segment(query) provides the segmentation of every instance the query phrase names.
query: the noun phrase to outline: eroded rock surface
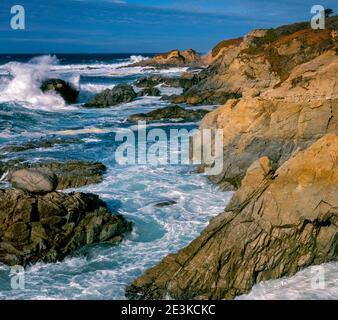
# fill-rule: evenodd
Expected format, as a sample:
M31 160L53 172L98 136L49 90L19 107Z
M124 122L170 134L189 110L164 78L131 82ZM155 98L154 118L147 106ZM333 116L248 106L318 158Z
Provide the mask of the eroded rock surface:
M104 202L100 200L98 196L92 194L74 193L66 194L54 192L43 195L34 195L23 191L8 189L0 189L0 262L9 265L23 265L32 264L39 261L48 262L55 262L62 259L83 246L100 242L117 243L122 240L124 233L130 230L131 226L122 216L111 213Z
M211 220L209 225L196 240L176 254L167 256L161 263L148 271L127 288L127 297L135 299L162 299L168 296L177 299L232 299L237 296L248 292L256 282L292 275L302 268L338 259L338 135L326 135L305 150L286 161L275 173L268 158L264 157L256 161L249 167L240 189L236 192L224 213Z

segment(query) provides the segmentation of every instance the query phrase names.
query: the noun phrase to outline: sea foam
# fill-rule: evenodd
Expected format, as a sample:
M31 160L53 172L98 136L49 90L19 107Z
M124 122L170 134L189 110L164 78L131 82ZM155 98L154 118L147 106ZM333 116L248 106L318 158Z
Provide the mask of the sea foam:
M42 81L48 78L51 66L57 63L56 57L48 55L34 58L27 63L10 62L2 67L2 69L7 71L11 78L0 93L0 102L16 102L22 104L23 107L34 108L38 108L50 110L60 109L65 107L65 103L62 97L52 93L44 93L40 88Z

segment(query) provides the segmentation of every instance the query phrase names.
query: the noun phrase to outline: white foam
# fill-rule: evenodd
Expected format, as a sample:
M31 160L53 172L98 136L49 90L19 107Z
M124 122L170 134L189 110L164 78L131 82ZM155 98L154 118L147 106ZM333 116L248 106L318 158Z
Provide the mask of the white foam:
M13 77L5 86L2 92L0 92L0 102L13 102L20 103L23 107L32 108L43 109L52 111L65 108L66 107L63 98L56 94L50 93L43 93L40 88L42 81L46 79L50 70L51 65L57 62L56 56L48 56L35 57L27 63L10 62L2 67Z
M81 84L80 86L80 90L82 91L94 93L99 93L105 90L106 89L111 89L116 85L106 84L97 84L89 83L87 84Z

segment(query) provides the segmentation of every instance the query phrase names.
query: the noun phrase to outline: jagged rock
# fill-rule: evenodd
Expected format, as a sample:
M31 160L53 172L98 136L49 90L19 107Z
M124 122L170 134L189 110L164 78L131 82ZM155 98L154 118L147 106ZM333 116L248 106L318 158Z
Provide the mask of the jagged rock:
M190 91L188 95L174 96L170 98L171 102L180 104L185 103L191 105L222 105L231 99L238 99L242 97L241 93L235 92L224 92L209 90L211 91L204 91L200 93L197 92L193 93Z
M166 77L159 75L153 75L151 76L143 77L135 81L134 85L137 87L144 88L151 88L160 85L162 85L170 87L174 87L176 88L181 86L179 78L172 78Z
M170 120L193 121L198 121L202 119L209 111L205 110L188 110L183 108L179 106L174 106L170 107L167 107L155 110L148 113L143 113L132 115L128 117L128 121L134 122L141 121L151 121Z
M150 88L145 88L139 92L137 93L138 97L147 96L161 96L161 92L158 88L152 87L148 87Z
M222 174L208 177L213 181L219 184L225 190L233 190L239 187L248 167L255 161L264 156L268 156L274 168L278 167L288 159L295 152L306 147L320 137L328 133L338 133L338 99L305 101L271 100L258 98L233 100L206 115L201 122L200 129L223 129L224 161ZM204 148L195 143L194 148Z
M112 215L104 202L100 200L98 196L92 194L74 193L66 194L54 192L43 195L35 195L16 190L0 189L0 262L9 265L26 265L35 263L39 261L46 262L55 262L64 258L83 246L100 242L116 243L122 240L123 234L131 229L131 225L120 215Z
M8 173L6 179L10 181L12 173L17 170L24 169L43 171L47 171L53 173L57 178L56 190L60 190L72 188L76 188L92 184L100 183L103 179L103 175L107 169L101 162L96 162L76 160L72 160L65 162L51 161L47 161L35 163L28 163L23 160L17 159L16 161L0 162L0 174Z
M209 95L211 94L217 96L236 93L246 97L253 97L258 96L268 90L272 90L283 85L295 68L300 67L298 77L303 76L306 91L308 78L316 77L310 72L317 69L311 68L311 61L327 52L334 54L338 44L337 39L332 36L332 31L330 27L334 26L334 21L338 22L338 16L331 18L326 30L312 30L309 25L299 24L292 26L286 26L269 30L257 30L242 38L226 40L217 45L208 56L202 60L210 65L199 74L198 82L183 93L179 99L183 102L196 104L197 96ZM306 74L302 75L300 65L309 63ZM173 103L180 103L176 99ZM315 81L311 81L315 87ZM332 82L327 90L333 85Z
M91 100L84 104L84 107L91 108L103 108L113 106L124 103L131 102L138 97L134 90L132 86L125 84L120 84L115 86L115 87L111 89L107 89L102 92L98 94Z
M41 90L44 92L49 91L53 91L57 93L62 96L63 99L68 103L74 103L76 102L79 95L79 91L75 89L67 82L63 80L59 79L48 79L43 82L41 86Z
M57 184L57 178L55 174L50 170L36 169L22 169L20 170L14 171L11 175L9 180L14 188L18 189L32 193L39 194L43 194L55 191Z
M256 161L248 170L241 187L235 194L224 212L212 220L209 225L196 240L176 254L167 256L161 263L148 271L127 288L126 294L129 299L162 299L169 296L175 299L232 299L237 296L249 292L253 285L258 282L293 275L302 268L338 259L338 137L334 135L326 135L307 149L298 153L286 162L274 173L267 157Z

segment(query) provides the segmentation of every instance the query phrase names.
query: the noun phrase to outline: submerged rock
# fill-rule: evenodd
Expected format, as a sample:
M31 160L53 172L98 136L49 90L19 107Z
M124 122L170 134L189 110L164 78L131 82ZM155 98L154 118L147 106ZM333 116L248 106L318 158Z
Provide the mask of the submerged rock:
M209 111L205 110L188 110L183 108L179 106L173 106L171 107L167 107L155 110L148 113L142 113L133 115L128 117L128 121L134 122L141 121L151 121L170 120L193 121L198 121L202 119Z
M274 173L268 158L264 157L253 163L248 170L241 187L235 194L224 212L212 220L203 233L187 247L175 254L167 256L160 264L149 270L128 287L126 293L127 297L135 299L163 299L168 296L177 299L232 299L236 296L249 292L255 283L285 276L291 276L303 268L338 259L337 247L338 243L338 135L326 135L306 150L302 151L286 162Z
M91 100L84 104L84 107L91 108L103 108L113 106L124 103L131 102L138 97L134 90L132 86L125 84L120 84L111 89L107 89L102 92L98 94Z
M22 191L6 189L0 189L0 262L9 265L26 265L38 262L55 262L64 258L83 246L96 243L116 243L122 241L124 233L130 231L131 225L120 215L112 215L104 202L100 200L98 196L92 194L74 193L66 194L54 192L43 195L34 195Z
M49 79L45 81L44 81L41 86L41 90L44 92L49 91L53 91L57 93L62 96L63 99L68 103L74 103L76 102L79 95L79 91L75 89L67 82L63 80L59 79Z
M23 169L15 171L11 174L9 180L14 188L36 194L43 194L55 191L57 186L57 178L55 174L51 171L46 168L42 168L38 169Z

